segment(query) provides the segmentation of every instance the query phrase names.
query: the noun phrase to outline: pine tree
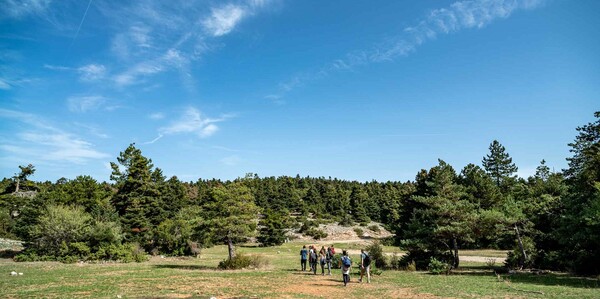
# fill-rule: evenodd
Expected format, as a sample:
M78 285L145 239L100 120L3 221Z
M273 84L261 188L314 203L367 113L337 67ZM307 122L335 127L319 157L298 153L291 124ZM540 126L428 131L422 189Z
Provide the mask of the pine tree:
M161 171L154 168L151 160L143 156L141 150L135 147L135 144L130 144L128 148L117 157L117 161L122 167L121 169L117 163L111 162L111 166L112 170L111 179L116 182L117 192L112 198L112 202L116 209L119 215L128 241L136 241L143 245L149 245L147 244L151 239L151 233L152 225L158 225L161 221L157 214L160 214L160 205L157 203L159 199L159 194L158 185L156 181L160 176Z
M505 147L500 144L496 139L489 146L490 153L483 158L482 162L483 166L487 172L493 179L497 186L501 186L501 184L512 179L516 179L516 175L514 175L518 169L516 165L512 162L512 159L506 151Z
M412 217L406 225L402 247L409 251L408 256L421 260L416 262L421 269L428 260L428 256L444 259L448 256L448 262L455 268L459 266L459 242L468 242L473 240L473 232L476 222L475 205L468 201L463 187L457 183L457 177L453 168L443 161L439 159L439 165L430 169L423 184L428 186L430 194L426 196L417 195L412 197L413 204Z
M579 133L574 142L569 144L573 156L567 159L570 167L564 171L568 188L568 195L563 197L563 204L565 208L560 226L560 240L563 247L562 253L570 267L579 273L594 274L600 274L600 150L600 111L594 114L596 121L577 128Z
M350 197L350 206L355 221L362 224L366 224L370 222L369 216L368 218L367 213L364 204L368 199L368 195L366 191L359 185L355 185L352 190Z
M199 228L204 240L208 239L216 243L224 243L228 245L229 259L234 258L235 254L234 244L246 241L246 239L255 235L257 226L257 220L259 209L254 203L254 198L249 188L244 185L240 182L236 182L223 186L213 187L210 191L210 197L203 207L205 220Z

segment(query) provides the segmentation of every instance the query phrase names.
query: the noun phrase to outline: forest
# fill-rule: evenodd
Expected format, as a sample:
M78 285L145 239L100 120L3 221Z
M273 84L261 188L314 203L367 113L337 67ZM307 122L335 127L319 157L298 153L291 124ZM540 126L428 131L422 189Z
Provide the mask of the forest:
M418 269L425 269L432 260L440 261L452 269L460 266L459 249L492 248L510 250L505 266L511 269L534 268L566 271L584 275L600 275L600 112L595 112L595 121L578 127L574 141L569 144L571 156L567 157L568 167L561 171L552 171L542 158L533 176L524 179L516 175L518 169L506 148L496 140L490 143L488 153L481 160L458 169L440 159L435 167L418 171L413 181L362 182L320 177L264 177L251 173L231 181L212 179L183 182L175 176L169 178L134 144L129 145L111 164L112 172L109 182L100 182L87 175L38 183L32 179L36 169L32 164L15 167L16 175L0 181L0 237L24 241L25 249L14 256L15 261L40 261L55 260L68 263L84 260L144 261L148 254L176 256L198 254L202 249L218 244L228 244L229 255L225 261L234 259L236 245L252 239L264 246L281 245L291 230L317 238L325 237L318 224L334 222L344 225L360 224L366 226L372 221L381 223L395 236L382 241L408 252L398 263L405 264L414 262Z

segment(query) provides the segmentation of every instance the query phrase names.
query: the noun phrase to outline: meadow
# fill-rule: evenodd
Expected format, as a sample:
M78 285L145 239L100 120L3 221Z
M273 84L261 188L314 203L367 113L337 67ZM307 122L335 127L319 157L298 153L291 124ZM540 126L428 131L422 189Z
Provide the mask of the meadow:
M575 277L560 273L537 274L504 274L497 276L485 263L463 262L461 269L450 275L432 275L425 272L393 271L382 271L380 275L374 275L371 284L359 283L356 267L348 287L343 287L340 270L335 269L332 276L309 273L300 271L298 253L303 243L292 242L276 247L239 246L237 251L246 254L263 256L268 264L258 269L227 271L217 270L217 264L227 256L227 247L219 246L203 250L199 258L155 257L144 263L87 263L65 264L53 262L16 263L9 259L0 259L0 298L9 298L212 298L395 298L600 298L600 281L596 278ZM503 251L464 251L463 256L502 257ZM351 251L353 260L357 262L359 243L334 243L338 250L345 248ZM393 247L384 247L385 252L400 251ZM20 272L24 275L10 276L10 271Z

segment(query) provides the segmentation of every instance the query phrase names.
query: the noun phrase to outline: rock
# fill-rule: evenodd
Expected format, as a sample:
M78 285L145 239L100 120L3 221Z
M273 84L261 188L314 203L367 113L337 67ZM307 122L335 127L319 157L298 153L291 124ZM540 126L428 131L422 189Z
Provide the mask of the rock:
M10 273L11 276L16 276L17 274L17 272L13 271L11 272Z
M19 275L23 275L23 273L21 272L19 273L17 274Z

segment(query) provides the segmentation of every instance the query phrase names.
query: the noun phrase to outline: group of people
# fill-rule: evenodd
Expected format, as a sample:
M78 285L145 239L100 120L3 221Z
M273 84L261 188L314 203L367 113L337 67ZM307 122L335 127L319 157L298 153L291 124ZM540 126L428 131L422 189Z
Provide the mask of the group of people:
M317 264L320 264L321 270L321 274L325 276L325 269L327 269L327 275L332 275L331 272L333 258L336 254L334 244L326 248L323 246L319 251L316 246L310 245L308 247L304 245L300 252L301 262L301 267L302 271L307 271L307 263L309 264L311 272L316 275L317 271ZM343 250L338 265L342 272L344 285L345 287L350 280L350 272L352 265L352 261L346 250ZM371 283L370 270L371 258L365 250L361 248L360 263L360 277L359 282L362 282L363 276L367 276L367 282Z

